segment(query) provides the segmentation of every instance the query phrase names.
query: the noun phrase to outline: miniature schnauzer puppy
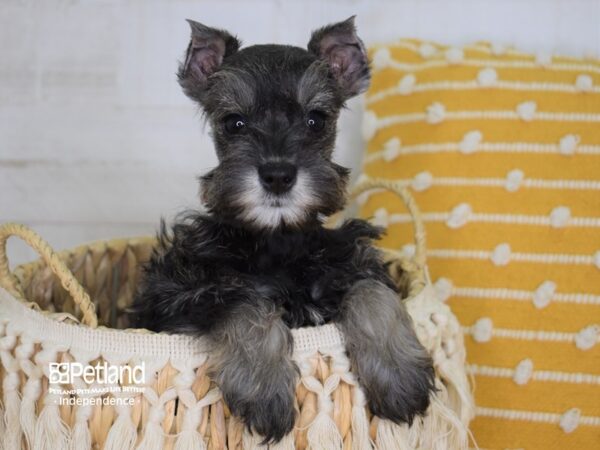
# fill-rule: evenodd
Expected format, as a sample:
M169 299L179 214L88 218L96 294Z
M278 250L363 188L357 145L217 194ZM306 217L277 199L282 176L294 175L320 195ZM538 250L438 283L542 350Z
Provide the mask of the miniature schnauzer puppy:
M335 230L323 227L323 218L343 208L349 171L331 161L339 112L349 98L365 91L371 79L365 47L356 32L353 18L314 31L306 49L283 45L255 45L240 49L240 42L229 33L191 21L191 40L177 76L185 93L200 105L210 123L219 165L201 178L201 197L207 211L188 213L167 232L163 226L157 249L148 263L133 308L135 325L153 330L204 336L211 345L210 371L232 413L267 442L276 442L293 429L296 417L295 392L299 374L292 357L292 328L334 322L344 334L347 352L373 414L393 421L411 423L415 416L425 414L434 385L434 371L431 358L416 337L412 323L379 252L371 245L382 231L361 220L348 220Z

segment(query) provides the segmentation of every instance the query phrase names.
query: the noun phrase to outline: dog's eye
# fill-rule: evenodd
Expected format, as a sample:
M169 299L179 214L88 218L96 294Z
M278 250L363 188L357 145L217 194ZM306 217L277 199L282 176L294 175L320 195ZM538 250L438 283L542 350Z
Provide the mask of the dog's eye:
M306 122L306 126L313 131L320 131L325 127L326 116L323 112L314 110L315 111L310 111L307 117Z
M245 128L246 124L244 117L238 114L230 114L224 118L224 124L225 128L228 133L237 133Z

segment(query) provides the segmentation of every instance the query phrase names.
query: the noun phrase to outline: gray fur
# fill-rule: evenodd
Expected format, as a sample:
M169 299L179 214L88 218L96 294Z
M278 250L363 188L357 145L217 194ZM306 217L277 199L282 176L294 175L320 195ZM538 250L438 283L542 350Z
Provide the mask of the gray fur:
M374 414L394 421L411 423L415 414L424 414L429 404L429 395L433 388L434 375L431 357L417 339L412 322L404 304L399 300L397 293L378 281L368 279L357 282L346 294L338 323L346 338L346 346L359 381L366 394L370 409Z
M214 74L210 81L220 87L214 90L214 97L212 100L220 105L227 105L222 108L222 113L214 114L211 118L214 126L219 124L214 122L223 117L220 117L230 112L239 112L245 115L250 115L256 102L253 78L248 72L242 69L234 67L225 67Z
M324 28L313 34L307 49L282 45L256 45L240 49L238 40L226 31L211 28L191 21L192 37L177 77L185 93L200 104L210 124L220 164L202 178L201 197L207 208L212 212L255 228L276 228L282 225L299 227L340 210L344 205L348 171L331 161L336 135L336 124L340 110L347 99L363 91L369 80L369 71L365 48L357 37L353 18ZM273 198L253 189L258 167L277 161L293 165L310 180L310 188L303 188L298 182L287 195L276 200L295 205L275 211L271 209L257 210L256 204L273 202ZM234 137L228 133L224 124L232 114L242 116L246 124L243 131ZM317 133L307 128L307 119L314 110L325 116L325 127ZM256 220L261 213L270 220ZM238 201L245 192L245 202ZM253 199L247 197L254 192Z
M295 390L298 377L298 369L290 357L293 343L290 330L283 322L281 316L282 311L272 303L258 300L254 304L244 303L237 306L229 315L227 320L222 323L209 335L213 348L209 362L211 375L222 391L224 400L234 415L242 418L247 427L263 436L270 436L273 441L279 441L293 426L296 418L295 399Z
M335 91L330 89L328 77L328 66L323 60L317 60L308 67L300 79L298 85L298 103L305 105L306 110L322 110L337 117L338 111L331 105L336 105Z

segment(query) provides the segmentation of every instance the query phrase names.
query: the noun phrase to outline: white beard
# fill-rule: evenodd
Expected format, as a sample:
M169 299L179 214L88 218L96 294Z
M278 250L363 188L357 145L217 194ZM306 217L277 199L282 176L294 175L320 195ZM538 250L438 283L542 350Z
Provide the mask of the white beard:
M238 218L264 228L276 228L284 222L290 225L296 225L305 220L314 201L314 196L310 187L310 178L303 172L298 170L296 182L290 191L283 195L277 196L265 191L260 182L257 172L247 174L242 180L243 192L236 203L243 209Z

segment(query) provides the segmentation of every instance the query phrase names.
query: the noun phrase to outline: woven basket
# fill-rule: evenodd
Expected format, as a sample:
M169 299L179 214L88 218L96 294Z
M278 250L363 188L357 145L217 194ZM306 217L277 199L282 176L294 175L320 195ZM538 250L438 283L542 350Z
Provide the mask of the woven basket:
M0 414L0 448L11 450L23 448L61 450L110 449L245 449L266 448L226 409L218 389L205 374L207 355L203 340L181 335L169 335L129 329L124 311L131 301L139 275L139 265L149 258L155 239L112 240L79 247L71 251L56 253L36 234L22 225L8 224L0 228L0 371L2 405ZM438 300L428 279L425 263L424 231L415 202L406 190L391 182L364 179L356 189L355 195L373 188L391 189L403 199L414 219L416 252L410 259L399 253L387 253L391 272L399 284L406 287L406 305L413 319L418 337L434 358L437 390L425 418L416 420L410 428L373 417L365 407L365 398L349 368L349 361L344 351L343 337L334 324L293 330L295 360L302 372L296 393L299 415L294 432L270 449L356 450L381 449L468 449L468 423L473 413L473 404L464 367L465 354L461 329L450 309ZM53 362L78 362L84 364L137 365L145 363L145 380L137 385L143 392L118 391L119 385L111 385L111 393L94 390L78 377L68 386L49 383L49 365ZM6 256L6 240L12 235L20 237L40 253L43 259L19 267L11 274ZM58 401L68 395L55 389L89 389L79 394L70 394L72 398L92 398L98 404L64 405ZM131 406L109 404L111 399L131 399Z

